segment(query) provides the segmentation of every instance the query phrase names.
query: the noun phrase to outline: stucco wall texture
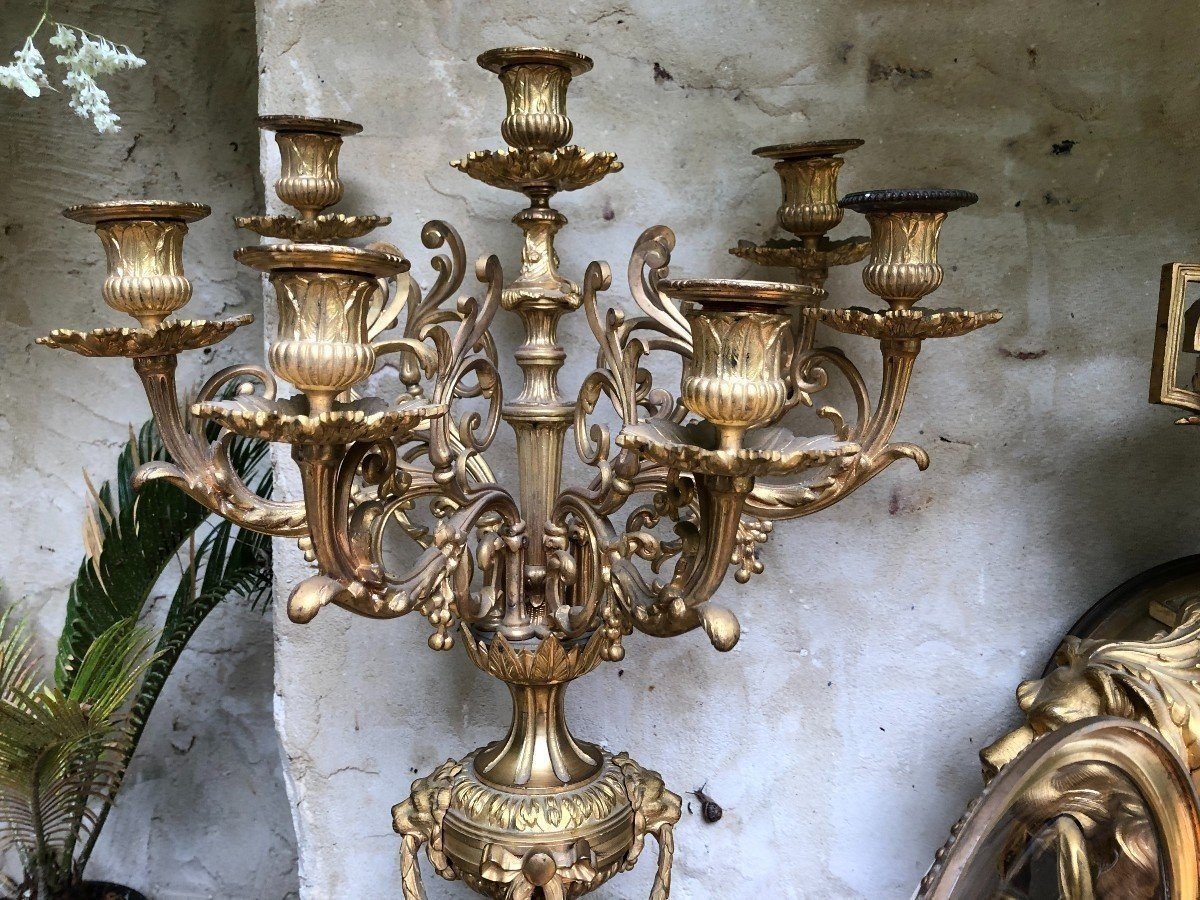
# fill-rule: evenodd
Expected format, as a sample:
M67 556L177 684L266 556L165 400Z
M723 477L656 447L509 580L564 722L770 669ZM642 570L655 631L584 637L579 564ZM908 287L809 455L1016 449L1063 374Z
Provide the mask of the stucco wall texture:
M573 84L570 105L579 144L619 152L626 171L556 204L572 221L559 242L565 272L577 279L590 258L608 259L619 273L640 229L662 221L678 232L675 273L737 276L753 271L724 249L772 234L778 180L749 150L764 143L855 135L868 141L848 158L842 189L939 184L978 191L981 203L951 217L942 241L947 278L935 304L1003 308L1001 325L924 352L898 437L924 442L934 459L924 475L900 464L832 510L779 528L764 552L766 575L722 592L745 625L739 648L718 656L699 634L668 641L631 638L628 658L579 682L567 700L574 730L660 770L680 793L706 785L726 816L709 826L693 801L679 828L674 897L908 897L961 807L979 790L976 750L1013 722L1012 688L1039 668L1063 631L1101 593L1135 571L1196 550L1186 519L1198 496L1186 473L1198 438L1145 401L1159 263L1188 256L1200 238L1190 125L1200 97L1200 76L1189 62L1200 31L1200 10L1162 0L1057 4L1020 0L844 3L581 1L559 4L258 0L259 110L350 117L367 125L344 149L345 210L393 214L385 233L422 267L419 225L436 216L458 225L472 255L494 250L514 270L520 241L509 220L521 200L469 180L445 164L473 149L500 146L501 88L472 61L485 48L526 43L569 46L595 57L596 69ZM48 642L80 554L81 466L103 474L144 405L127 368L37 350L32 339L57 325L88 325L108 314L100 299L101 251L87 231L56 217L62 205L128 193L205 199L216 211L189 239L198 313L239 312L259 306L258 282L228 257L238 240L227 218L255 203L252 21L240 4L119 2L72 5L70 18L128 38L151 64L125 81L121 138L98 140L53 97L34 103L0 93L4 182L0 189L0 508L4 597L36 604ZM310 899L399 897L396 848L387 812L416 775L498 736L507 718L508 696L460 655L429 652L423 621L370 622L330 609L305 628L290 625L275 605L275 716L299 847L300 894ZM267 623L231 604L206 626L155 718L94 874L120 876L135 858L154 897L278 897L295 887L290 830L268 721ZM568 392L580 382L594 353L580 316L565 322ZM186 370L185 383L222 360L259 355L259 336L248 333ZM307 572L294 547L280 541L275 566L281 596ZM609 900L646 896L651 872L646 864L598 893ZM830 279L835 304L867 303L856 271ZM28 4L0 5L5 46L20 37ZM843 344L875 379L873 345ZM267 181L277 166L271 141L259 139ZM293 468L281 454L282 490L296 492ZM466 896L428 877L432 898ZM498 326L503 347L520 337L509 318Z
M250 2L54 2L58 18L128 43L148 61L144 70L106 81L124 129L116 136L101 136L69 110L63 94L32 99L0 89L0 534L0 600L35 611L41 643L51 655L62 623L68 586L82 557L81 527L85 495L82 468L97 482L113 474L118 448L149 412L130 365L86 358L34 346L34 339L56 327L88 328L131 323L104 305L99 291L106 267L99 242L89 229L60 217L60 210L73 203L124 198L198 199L213 206L213 217L192 226L184 258L196 290L188 313L199 318L259 311L260 280L234 263L230 251L244 241L230 219L261 204L255 115L256 85L254 10ZM214 611L182 659L156 708L87 874L128 883L158 900L219 897L240 900L276 900L296 893L295 846L272 721L271 619L233 600ZM183 359L179 383L190 387L231 361L261 357L262 329L246 329L212 352ZM0 48L16 48L40 16L41 2L0 0Z
M575 731L659 769L678 792L706 786L727 812L717 825L704 824L694 799L679 828L675 897L908 897L963 806L980 788L976 751L1014 721L1013 687L1039 669L1068 624L1106 590L1137 570L1196 550L1188 515L1198 496L1191 478L1198 438L1145 401L1160 262L1190 254L1198 241L1193 124L1200 76L1190 61L1200 10L1169 2L863 2L579 0L558 4L259 0L260 110L348 117L367 126L343 151L348 210L394 215L386 234L421 266L420 223L441 216L461 228L472 256L495 249L511 272L517 263L518 235L509 220L521 200L467 179L445 163L473 149L500 146L501 86L472 62L486 48L518 44L570 46L594 57L597 68L572 84L570 107L580 145L619 152L625 171L555 204L572 220L559 243L565 271L578 279L590 258L609 259L620 273L639 230L663 221L678 233L676 274L749 275L725 248L772 235L778 178L750 149L770 142L858 136L868 143L848 157L842 189L934 185L975 189L981 203L951 217L942 241L947 278L934 304L1004 309L1004 323L964 339L932 344L922 356L898 437L921 441L934 455L927 474L900 464L829 512L781 526L765 551L766 575L722 592L746 627L737 650L719 656L699 634L669 641L631 638L627 657L574 685L567 702ZM387 815L415 774L500 735L508 697L459 654L427 651L424 621L370 622L330 609L305 628L287 625L277 608L277 712L299 835L302 895L313 898L398 896L396 846ZM578 385L594 352L581 315L564 325L567 388ZM608 900L646 896L651 865L600 890ZM832 278L833 303L868 302L856 270ZM285 590L305 572L293 549L279 548L276 576ZM875 377L873 344L846 344ZM432 897L466 897L462 885L430 884ZM500 340L510 347L518 332L506 320ZM278 163L264 150L268 181Z

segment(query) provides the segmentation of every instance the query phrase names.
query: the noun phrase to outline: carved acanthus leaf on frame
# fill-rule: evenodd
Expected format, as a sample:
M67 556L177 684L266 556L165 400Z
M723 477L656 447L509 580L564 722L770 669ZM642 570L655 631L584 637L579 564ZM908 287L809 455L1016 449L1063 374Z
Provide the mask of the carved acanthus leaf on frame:
M1126 718L1152 729L1194 783L1200 770L1200 601L1184 608L1178 626L1147 641L1113 641L1068 637L1054 656L1055 668L1042 678L1022 682L1016 697L1027 722L980 752L988 787L1000 783L1000 776L1067 727ZM1048 771L1042 778L1026 785L1007 802L1021 827L1013 832L1002 854L1002 864L1011 871L1022 865L1029 853L1052 852L1057 856L1061 882L1070 897L1154 898L1160 896L1160 841L1144 797L1108 763L1088 760ZM940 863L952 851L964 825L960 821L925 883L926 890L941 874ZM1051 831L1040 838L1046 823L1055 823ZM967 822L975 812L972 807L962 821Z
M1195 775L1200 773L1200 602L1193 602L1182 611L1178 626L1147 641L1108 641L1068 637L1055 655L1056 668L1043 678L1023 682L1017 689L1018 703L1028 722L986 748L980 754L989 775L999 770L1039 736L1087 716L1106 715L1132 719L1156 729Z

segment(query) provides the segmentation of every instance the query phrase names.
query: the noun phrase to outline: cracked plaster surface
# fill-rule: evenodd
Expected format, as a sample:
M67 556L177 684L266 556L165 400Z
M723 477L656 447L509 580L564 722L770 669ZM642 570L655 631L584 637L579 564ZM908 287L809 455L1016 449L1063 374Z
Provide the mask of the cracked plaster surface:
M348 211L392 214L385 233L423 269L420 223L439 216L461 228L471 256L494 250L511 271L517 263L516 198L467 180L445 164L473 149L500 146L501 87L472 62L479 51L509 44L565 45L593 55L597 68L572 85L570 105L580 145L619 153L626 170L555 204L573 221L558 242L565 273L577 279L590 258L609 259L619 274L641 229L663 221L678 232L675 274L745 276L751 269L724 252L738 240L772 237L779 185L769 166L748 152L763 143L855 136L868 139L843 169L842 190L929 184L973 189L982 202L950 217L942 243L947 275L936 304L1003 308L1004 323L923 353L898 437L923 442L934 454L928 473L898 465L831 511L780 527L764 552L766 575L722 592L745 625L740 647L722 657L698 635L667 641L631 638L628 658L581 681L567 698L575 731L659 769L680 793L702 786L726 809L719 824L704 824L695 801L679 827L675 898L712 898L718 880L740 898L908 897L963 806L979 789L977 749L1014 723L1013 688L1039 669L1066 627L1099 596L1135 571L1193 551L1195 434L1145 402L1160 262L1189 255L1198 240L1191 126L1200 88L1186 61L1200 29L1200 12L1160 0L1135 5L1103 0L1073 14L1034 0L828 3L574 2L565 4L259 0L260 110L348 117L367 126L342 153ZM368 622L331 609L304 628L288 625L277 608L276 709L299 839L302 895L311 898L399 896L395 840L387 813L416 775L500 735L509 703L502 688L474 671L461 653L431 654L423 621ZM581 315L561 329L572 358L561 380L570 392L595 352ZM599 891L606 900L647 895L649 865ZM284 592L308 571L292 547L279 546L275 577ZM857 271L831 279L834 303L866 302ZM875 384L874 347L845 343ZM433 898L466 897L463 887L428 881ZM502 347L520 339L510 316L497 326ZM502 440L496 468L511 478L510 444ZM295 473L284 457L281 482L295 492ZM864 230L849 220L836 236ZM268 181L277 162L263 152Z
M94 233L58 214L69 204L129 197L201 200L213 207L213 216L192 226L184 258L196 292L188 314L207 318L260 310L260 279L235 264L230 251L244 241L230 218L260 205L255 107L256 87L254 14L251 3L63 2L53 4L59 18L128 43L148 61L145 69L105 80L124 127L116 136L101 136L71 112L62 93L30 100L15 91L0 90L0 477L0 601L33 611L41 643L51 653L61 626L67 591L82 557L83 469L97 482L114 474L118 448L149 413L131 366L121 361L88 359L35 346L34 339L56 327L88 328L125 323L100 297L105 258ZM295 845L271 715L271 618L232 601L212 613L176 669L153 715L88 872L93 877L123 881L159 900L209 898L273 900L296 895ZM192 386L230 361L261 357L261 329L254 325L214 350L182 360L180 384ZM37 19L40 3L0 0L0 52L15 48Z

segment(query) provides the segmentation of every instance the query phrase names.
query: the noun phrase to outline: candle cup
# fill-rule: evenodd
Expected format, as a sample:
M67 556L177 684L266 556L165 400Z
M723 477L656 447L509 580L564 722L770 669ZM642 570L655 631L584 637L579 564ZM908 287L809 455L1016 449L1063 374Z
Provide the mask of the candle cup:
M248 246L234 253L239 262L267 273L276 293L279 316L277 339L269 348L268 359L274 373L304 393L308 399L311 416L331 411L336 396L369 376L375 367L375 354L368 337L369 300L378 289L377 278L391 277L408 270L410 264L402 257L378 251L314 244Z
M744 433L751 427L768 424L782 413L788 393L783 364L790 353L792 311L797 306L812 303L825 295L823 291L808 285L724 279L669 279L658 282L659 291L685 304L683 312L691 327L693 346L691 357L684 361L680 399L689 410L712 424L718 431L718 450L738 451L742 448Z
M843 154L864 144L860 139L837 140L783 144L761 147L752 151L755 155L776 161L774 167L781 180L783 199L777 213L777 221L784 230L802 239L815 240L841 223L844 213L838 202L837 179L839 171L844 163Z
M338 159L344 136L356 134L362 131L362 125L338 119L283 115L259 117L258 127L274 132L281 156L281 171L274 187L279 199L299 212L303 219L313 220L321 211L343 199L344 187L338 173Z
M572 78L592 69L592 60L582 54L548 48L516 47L494 49L481 54L476 61L481 67L498 75L504 87L507 103L507 113L501 125L501 135L510 146L518 149L550 151L568 145L573 133L572 122L566 114L567 88Z
M189 224L210 214L209 207L198 203L163 201L114 201L69 207L63 214L72 220L93 226L103 245L107 259L107 275L103 287L103 297L110 307L135 317L143 328L153 329L173 313L185 306L191 297L191 284L184 274L182 255L183 243Z
M871 230L871 260L862 273L867 290L883 299L895 310L909 309L923 297L937 289L942 282L943 270L937 261L938 239L941 226L949 212L976 202L979 198L969 191L944 189L893 189L866 191L848 195L841 202L842 207L863 213L867 217Z

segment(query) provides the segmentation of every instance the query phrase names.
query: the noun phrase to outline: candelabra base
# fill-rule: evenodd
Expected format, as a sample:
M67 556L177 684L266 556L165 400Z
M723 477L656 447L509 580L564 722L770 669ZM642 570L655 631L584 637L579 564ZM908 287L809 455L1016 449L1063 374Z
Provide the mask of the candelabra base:
M641 767L627 755L602 752L599 770L590 777L553 791L501 787L484 781L476 771L476 759L486 748L473 752L460 761L451 760L414 784L409 799L393 807L394 829L404 837L401 854L402 883L405 900L425 900L417 853L424 844L428 858L440 877L461 881L478 893L496 900L568 900L589 894L612 877L635 866L649 834L659 843L658 867L650 900L665 900L669 897L674 825L680 817L681 797L667 790L659 774Z

